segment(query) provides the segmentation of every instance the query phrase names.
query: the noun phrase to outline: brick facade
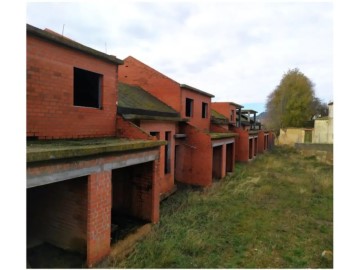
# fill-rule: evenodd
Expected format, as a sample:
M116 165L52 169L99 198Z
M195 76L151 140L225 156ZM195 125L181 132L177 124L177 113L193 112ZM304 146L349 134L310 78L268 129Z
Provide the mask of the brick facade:
M175 165L175 141L174 137L176 130L177 123L168 121L150 121L142 120L139 125L141 129L145 130L149 133L154 132L158 133L158 139L162 140L166 140L166 131L168 135L168 148L164 146L160 146L159 167L159 177L158 182L159 184L160 194L165 194L170 192L174 189ZM165 155L166 148L170 154L168 158L169 165L168 170L165 170L165 166L166 164L165 160L166 154Z
M28 34L27 37L27 136L36 137L43 139L74 138L102 137L115 136L116 103L117 64L105 61L89 55ZM101 105L101 109L86 107L74 106L73 95L74 67L83 69L103 75L102 76Z
M121 82L142 87L142 88L150 93L157 98L171 107L175 110L179 112L181 111L181 94L179 86L179 83L141 62L130 56L124 59L124 65L120 66L118 72L119 77L118 78Z
M87 181L87 177L81 177L68 181L64 181L49 185L41 186L27 190L27 225L28 245L32 246L32 242L41 242L45 241L52 244L60 247L64 249L86 254L87 244L87 207L88 202Z
M190 119L188 123L204 131L209 131L210 129L211 107L211 97L204 95L198 93L184 88L181 88L181 104L182 104L180 113L182 118L186 118ZM186 98L189 98L193 100L193 112L191 117L187 117L185 113L186 113ZM207 105L207 117L205 118L202 117L202 103L206 103Z
M90 268L95 263L102 259L110 253L110 243L111 221L111 171L102 171L102 172L90 174L88 180L88 193L87 238L87 264Z

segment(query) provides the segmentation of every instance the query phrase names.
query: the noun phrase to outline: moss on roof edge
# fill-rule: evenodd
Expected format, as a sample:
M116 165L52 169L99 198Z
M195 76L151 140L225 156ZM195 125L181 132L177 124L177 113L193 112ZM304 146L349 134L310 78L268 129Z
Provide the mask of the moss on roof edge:
M27 152L27 162L45 161L78 157L82 157L87 156L99 154L137 150L156 147L166 144L166 141L146 141L144 140L140 141L129 141L126 143L114 143L106 145L91 145L81 146L67 147L60 149L38 150L40 151Z

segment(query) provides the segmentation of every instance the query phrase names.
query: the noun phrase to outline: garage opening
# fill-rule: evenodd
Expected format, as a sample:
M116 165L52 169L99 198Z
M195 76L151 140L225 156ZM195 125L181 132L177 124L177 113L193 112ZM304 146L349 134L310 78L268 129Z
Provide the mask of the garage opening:
M249 141L249 159L252 159L253 157L253 138L250 138Z
M233 148L234 144L232 143L226 145L226 172L233 172L234 168L233 167L234 162L233 158Z
M27 268L79 268L85 265L87 245L87 176L27 189Z
M153 166L153 161L127 167L116 169L112 171L112 200L111 223L111 245L125 238L130 233L147 223L151 222L153 201L152 190Z
M221 179L221 175L222 157L222 145L214 147L213 148L213 155L212 172L212 177L214 180Z

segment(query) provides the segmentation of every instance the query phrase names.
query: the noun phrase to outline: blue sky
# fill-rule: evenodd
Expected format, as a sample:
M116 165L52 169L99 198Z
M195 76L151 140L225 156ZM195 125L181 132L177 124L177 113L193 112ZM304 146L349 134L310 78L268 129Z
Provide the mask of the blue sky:
M333 101L332 82L332 48L333 34L332 25L333 19L332 14L333 8L331 2L284 2L272 3L261 1L256 3L239 1L172 1L168 2L150 1L141 2L137 1L99 2L69 2L63 3L27 2L26 22L41 29L48 28L60 33L64 30L64 35L92 48L115 55L122 60L130 55L149 65L180 83L184 83L215 95L214 101L230 101L243 105L248 109L254 109L260 112L264 111L267 96L276 88L282 77L289 69L298 68L314 83L316 95L325 102Z

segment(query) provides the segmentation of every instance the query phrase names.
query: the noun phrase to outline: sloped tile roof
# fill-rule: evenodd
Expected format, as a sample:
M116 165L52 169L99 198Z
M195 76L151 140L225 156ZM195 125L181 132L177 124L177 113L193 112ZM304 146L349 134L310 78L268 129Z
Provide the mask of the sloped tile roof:
M130 118L158 120L166 120L181 121L180 114L169 106L158 99L138 86L131 85L120 82L118 85L118 113L124 116L124 118L128 119Z

